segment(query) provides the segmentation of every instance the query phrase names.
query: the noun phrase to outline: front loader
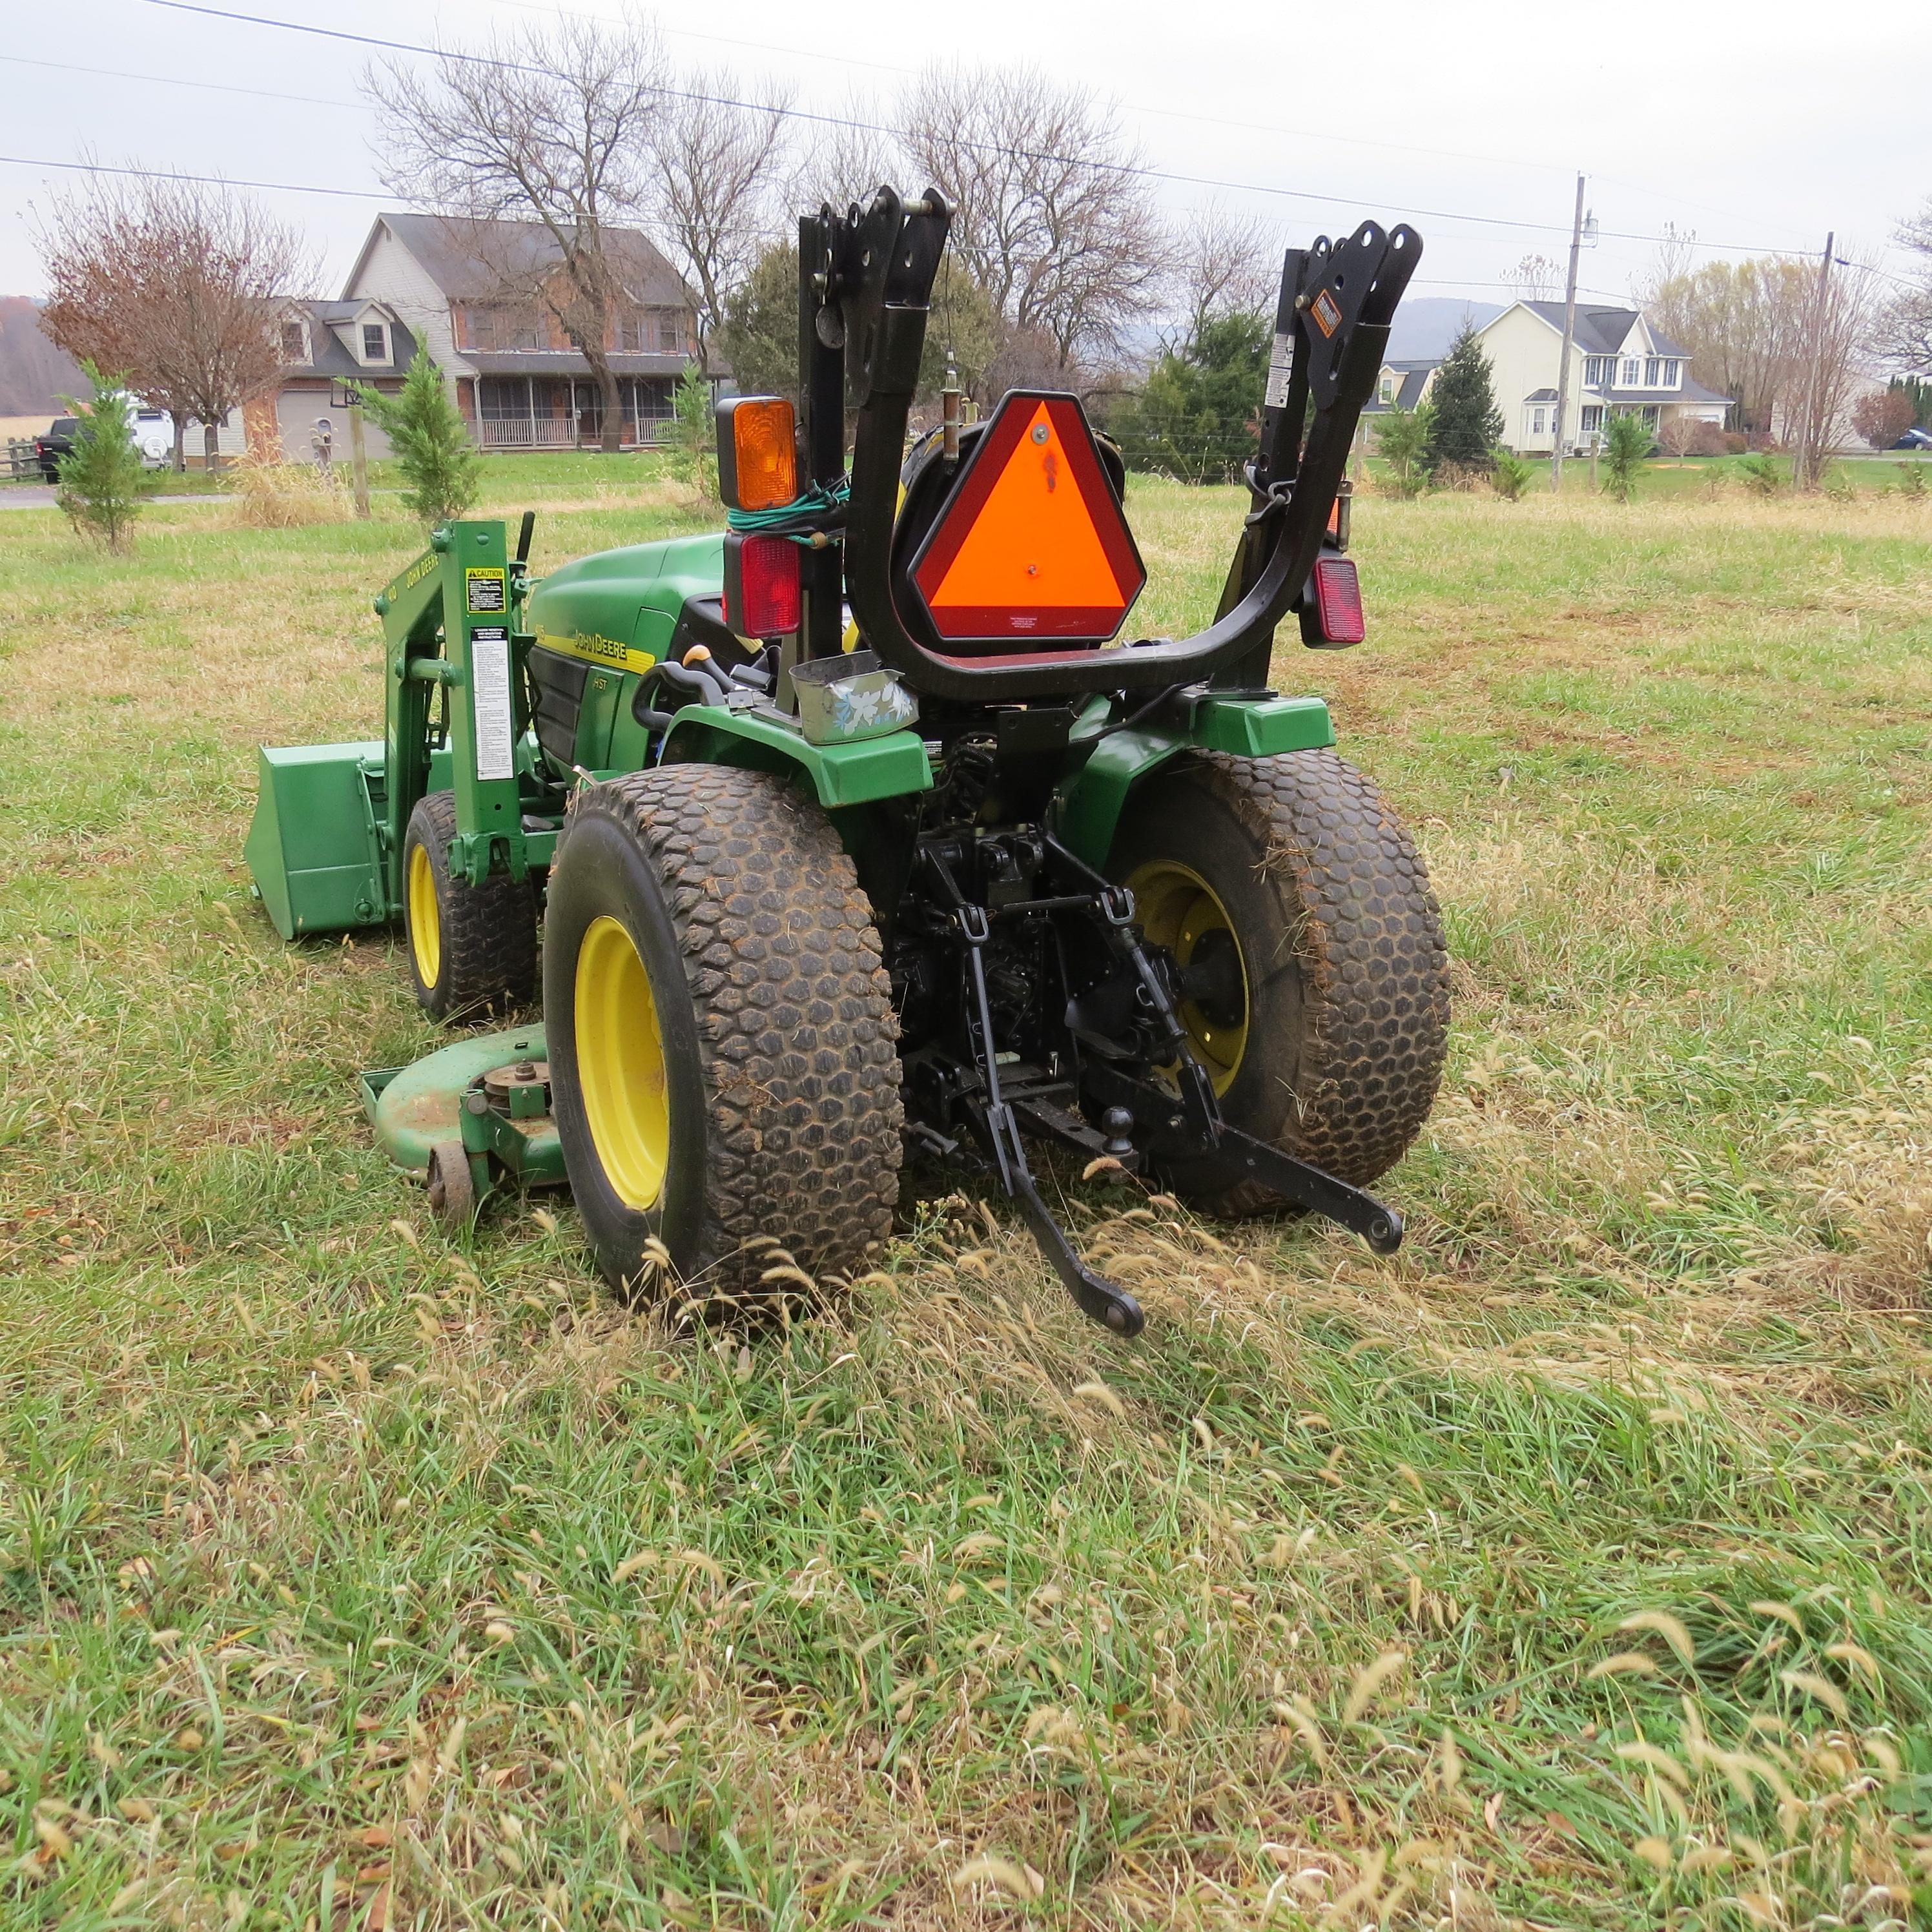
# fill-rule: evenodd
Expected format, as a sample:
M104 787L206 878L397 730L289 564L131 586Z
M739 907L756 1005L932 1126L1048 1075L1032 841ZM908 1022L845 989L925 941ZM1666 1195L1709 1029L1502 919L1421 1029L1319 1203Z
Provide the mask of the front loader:
M417 999L447 1022L520 1013L541 986L543 1018L363 1078L379 1138L454 1222L494 1188L568 1182L602 1272L620 1288L756 1312L860 1269L890 1233L904 1150L978 1168L1009 1195L1079 1307L1122 1336L1142 1327L1138 1303L1083 1261L1034 1178L1034 1149L1057 1142L1093 1172L1150 1178L1212 1214L1312 1210L1392 1252L1402 1222L1366 1189L1406 1151L1432 1104L1446 1044L1446 959L1437 908L1411 838L1370 781L1338 756L1325 703L1273 688L1276 628L1292 617L1306 645L1340 648L1364 634L1344 467L1420 240L1372 225L1286 256L1249 500L1214 622L1191 638L1120 638L1145 576L1124 512L1124 466L1068 394L1016 391L969 426L948 392L944 426L908 445L908 419L950 212L940 194L873 202L800 221L799 399L731 398L718 411L727 532L620 548L530 576L531 522L453 521L376 601L387 635L387 731L381 743L266 751L248 861L284 937L401 921Z

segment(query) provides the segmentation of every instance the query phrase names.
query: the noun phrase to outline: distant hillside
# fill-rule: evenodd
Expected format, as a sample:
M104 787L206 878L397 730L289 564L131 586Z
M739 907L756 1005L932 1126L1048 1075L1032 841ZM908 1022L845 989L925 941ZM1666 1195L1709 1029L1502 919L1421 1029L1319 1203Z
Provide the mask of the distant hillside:
M1388 356L1393 360L1438 359L1444 356L1467 316L1480 328L1502 313L1506 304L1452 297L1411 296L1402 300L1393 322Z
M59 410L58 395L86 394L86 382L74 361L49 341L38 328L39 303L25 297L0 297L0 416L26 416L56 413Z

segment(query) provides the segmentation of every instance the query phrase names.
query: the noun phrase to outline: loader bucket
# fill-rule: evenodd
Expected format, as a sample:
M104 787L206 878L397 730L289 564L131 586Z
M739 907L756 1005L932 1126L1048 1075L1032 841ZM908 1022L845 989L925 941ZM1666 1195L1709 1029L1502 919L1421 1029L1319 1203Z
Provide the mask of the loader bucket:
M384 923L390 915L377 831L385 769L383 744L373 742L260 750L257 806L244 850L257 892L283 938Z

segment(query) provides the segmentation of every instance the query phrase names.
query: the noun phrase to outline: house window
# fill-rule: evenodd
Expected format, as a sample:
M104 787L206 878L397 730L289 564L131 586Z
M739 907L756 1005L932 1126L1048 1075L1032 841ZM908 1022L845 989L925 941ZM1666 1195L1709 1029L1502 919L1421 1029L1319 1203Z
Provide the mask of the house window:
M1622 382L1624 386L1628 387L1639 386L1642 367L1637 358L1624 358L1622 367Z
M1593 356L1586 358L1585 380L1587 386L1594 388L1600 388L1610 383L1613 377L1615 358L1604 356Z
M1542 408L1538 406L1532 412L1532 435L1540 436L1544 433L1546 411Z
M1659 385L1661 364L1660 358L1653 356L1646 358L1644 382L1646 387L1654 388Z
M682 315L675 309L659 311L658 320L658 348L661 352L679 352L684 348L686 338Z
M1383 376L1379 385L1378 399L1382 403L1386 404L1392 403L1394 397L1395 386L1393 377Z
M1652 405L1643 408L1642 413L1646 423L1654 430L1658 426L1660 418L1660 410L1658 406Z
M1601 428L1604 411L1601 405L1585 405L1581 410L1581 429L1586 434L1599 433Z
M486 306L470 311L466 317L470 346L487 352L537 350L544 346L539 321L535 310L506 306Z
M1662 386L1672 388L1679 386L1681 377L1682 364L1678 359L1666 358L1663 365Z
M284 362L292 364L304 364L308 360L305 328L300 321L284 321L281 326L281 352Z
M364 323L362 332L363 358L364 362L382 362L388 360L386 325L377 323Z

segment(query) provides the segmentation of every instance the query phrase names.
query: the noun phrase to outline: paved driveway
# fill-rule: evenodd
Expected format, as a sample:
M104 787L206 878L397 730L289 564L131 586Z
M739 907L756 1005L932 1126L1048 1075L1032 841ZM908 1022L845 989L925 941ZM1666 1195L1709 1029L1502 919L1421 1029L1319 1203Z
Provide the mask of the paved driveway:
M13 484L0 487L0 510L53 508L56 493L52 486L44 484ZM234 500L232 496L224 494L190 494L176 495L163 494L144 500L152 502L224 502Z

